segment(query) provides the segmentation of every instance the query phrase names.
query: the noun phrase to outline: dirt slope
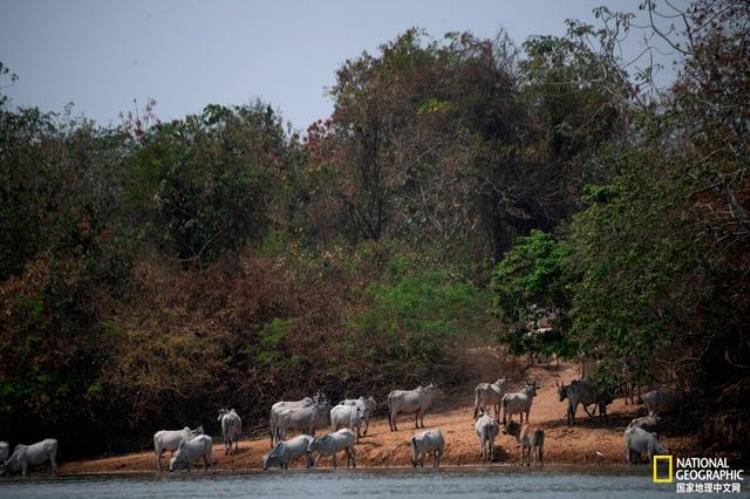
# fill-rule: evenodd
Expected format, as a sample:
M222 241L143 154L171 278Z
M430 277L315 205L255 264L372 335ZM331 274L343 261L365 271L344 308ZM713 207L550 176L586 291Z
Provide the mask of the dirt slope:
M577 370L571 366L551 367L532 367L524 376L536 379L541 387L532 407L531 423L543 425L546 431L545 450L545 462L573 464L624 464L623 430L639 408L627 405L619 398L609 407L610 421L589 420L579 407L576 426L566 426L565 421L566 402L559 402L554 381L568 382L577 377ZM479 448L473 425L473 393L469 387L458 396L445 395L441 404L425 417L425 427L440 427L446 439L446 449L443 463L451 465L479 464ZM408 441L414 432L414 419L403 415L399 420L399 432L389 432L387 419L377 419L371 423L369 433L357 446L357 462L360 467L405 466L410 464ZM150 451L115 457L66 463L61 466L60 473L150 472L155 470L154 452ZM269 451L269 438L241 440L239 454L224 456L223 445L214 445L214 456L219 470L235 471L259 468L263 454ZM496 463L517 463L521 452L513 438L501 434L496 441ZM687 454L698 447L695 436L663 437L662 441L672 453ZM318 466L330 466L330 459L323 459ZM162 457L162 466L168 466L168 453ZM597 450L603 457L597 456Z

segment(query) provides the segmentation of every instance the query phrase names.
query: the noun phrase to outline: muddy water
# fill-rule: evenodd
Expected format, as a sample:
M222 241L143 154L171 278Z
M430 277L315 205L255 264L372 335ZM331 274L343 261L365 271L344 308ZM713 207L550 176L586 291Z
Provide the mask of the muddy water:
M132 498L177 498L182 499L212 497L296 497L317 498L363 496L370 497L422 497L432 499L442 497L517 497L553 498L610 497L663 497L667 494L674 494L674 485L652 485L646 466L633 469L565 469L548 467L543 470L534 470L503 467L487 469L478 468L466 469L383 470L334 471L330 470L298 471L238 474L203 473L199 472L172 474L128 476L98 476L47 478L42 475L24 479L14 478L0 481L0 497L53 499L81 497Z

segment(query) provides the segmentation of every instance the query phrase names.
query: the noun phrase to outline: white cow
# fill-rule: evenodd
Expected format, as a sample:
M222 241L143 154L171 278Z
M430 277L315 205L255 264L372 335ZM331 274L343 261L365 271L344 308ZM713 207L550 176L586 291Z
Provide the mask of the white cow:
M500 407L505 391L507 378L500 378L493 383L480 383L475 388L475 400L474 419L478 418L479 410L489 406L495 406L495 417L500 418Z
M425 387L419 386L415 389L411 390L395 390L390 392L388 396L389 422L391 431L398 431L396 424L397 415L402 412L407 413L415 413L415 428L420 428L424 428L423 418L425 413L429 408L439 390L435 384L432 383Z
M628 426L624 432L624 438L626 458L629 464L637 464L640 460L641 456L646 456L650 464L654 455L659 455L668 454L668 450L659 443L656 435L636 426Z
M412 463L415 468L418 466L424 467L424 459L428 453L433 453L434 460L433 467L438 468L442 456L444 452L445 442L441 431L438 427L433 429L426 430L416 434L411 439L410 444L412 452Z
M653 414L649 414L649 415L633 419L629 424L628 427L637 427L645 430L649 432L654 432L657 428L661 420L659 416Z
M269 423L269 428L271 440L271 449L281 439L279 435L279 418L281 413L300 408L316 405L321 406L328 406L326 412L330 409L330 405L326 396L318 392L313 398L307 397L297 401L281 401L273 404L270 412ZM321 424L319 428L324 427ZM325 417L327 418L327 413Z
M480 455L482 460L494 461L494 442L500 430L498 420L487 413L480 409L481 413L475 424L475 429L480 445Z
M536 382L530 383L526 382L526 385L520 392L505 394L502 400L503 414L503 424L506 425L506 419L512 420L513 414L519 414L521 422L523 422L523 414L526 413L526 420L528 423L530 411L534 396L537 394L537 387Z
M555 383L558 387L559 401L568 400L566 416L567 424L575 424L575 415L578 405L582 405L586 413L589 417L593 417L598 406L600 417L606 417L606 406L612 402L610 398L596 388L592 383L584 379L579 380L574 380L568 385ZM589 412L588 406L594 405L593 411Z
M330 406L327 400L325 403L315 404L307 406L285 409L279 412L277 416L277 431L276 435L278 441L286 440L290 430L297 430L304 434L315 435L316 430L327 427L330 423L329 419Z
M356 399L346 399L339 403L346 405L354 405L356 404L361 406L363 410L363 415L365 427L361 434L366 437L369 426L369 422L370 418L374 413L377 406L376 400L371 396L366 398L362 396Z
M362 406L358 404L350 405L339 404L330 410L330 418L332 431L336 431L343 427L348 428L352 430L356 430L357 442L359 442L362 427L364 420Z
M9 454L9 445L8 443L4 441L0 441L0 463L2 463L8 458Z
M333 433L329 433L323 437L319 438L315 438L309 443L307 451L310 456L314 452L318 452L318 456L312 461L311 466L314 467L321 457L332 456L333 467L337 469L337 461L336 454L343 450L347 457L347 468L351 465L356 469L356 453L354 445L355 437L353 432L348 429L342 429Z
M174 456L170 459L169 472L181 469L186 469L190 473L194 461L200 458L204 459L204 471L207 471L212 459L212 453L213 443L211 437L207 435L198 435L189 441L185 440L181 441Z
M232 449L232 443L235 442L235 450L238 451L238 443L242 428L242 420L234 409L229 410L225 409L221 409L219 412L218 421L221 426L223 438L225 446L225 455L231 453Z
M289 440L278 443L271 452L263 457L263 469L266 470L270 467L278 465L282 469L288 469L289 462L296 460L303 456L306 456L306 466L308 469L311 465L311 461L307 452L309 445L313 441L313 437L306 435L300 435Z
M21 472L24 477L30 464L35 466L49 462L52 475L56 473L56 456L58 448L58 441L55 439L46 439L31 445L17 444L12 454L5 463L4 472L11 473Z
M157 470L161 471L160 460L162 454L165 450L172 452L176 451L182 440L189 441L198 436L204 433L202 425L193 430L186 426L181 430L162 430L155 433L153 438L155 451Z

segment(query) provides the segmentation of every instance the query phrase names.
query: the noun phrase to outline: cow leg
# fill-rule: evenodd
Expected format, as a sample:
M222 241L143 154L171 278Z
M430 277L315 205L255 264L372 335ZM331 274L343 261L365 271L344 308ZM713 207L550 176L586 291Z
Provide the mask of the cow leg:
M418 429L420 428L419 423L419 410L417 410L415 414L415 428Z
M337 469L337 457L335 451L332 456L332 461L334 470L335 469Z
M576 416L578 404L574 405L571 411L571 425L575 425L576 423Z
M584 403L582 405L588 417L592 418L594 414L592 414L592 412L589 412L588 406ZM594 408L594 412L595 414L596 409L597 408Z
M205 455L203 456L204 464L204 472L207 472L209 467L209 461L207 456Z
M420 418L421 428L424 429L424 411L421 411L420 409Z

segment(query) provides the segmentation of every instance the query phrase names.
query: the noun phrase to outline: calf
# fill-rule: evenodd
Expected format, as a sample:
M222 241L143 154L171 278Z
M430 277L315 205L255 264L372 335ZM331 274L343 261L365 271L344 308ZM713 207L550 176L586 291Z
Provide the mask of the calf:
M199 435L189 441L182 440L179 445L176 452L170 461L169 470L171 472L181 469L185 469L189 472L191 471L193 462L201 457L204 462L204 471L207 471L212 459L212 451L213 443L211 438L207 435Z
M56 456L58 448L58 441L55 439L46 439L31 445L26 445L20 444L15 447L12 454L5 463L3 473L14 473L21 472L22 476L26 475L27 470L30 465L34 466L43 464L49 462L52 475L56 473Z
M480 457L483 461L487 460L494 461L494 442L499 432L499 424L497 419L482 411L475 424L475 429L480 445Z
M626 458L629 464L636 464L640 462L641 456L646 456L650 464L654 455L668 454L668 450L659 444L656 434L647 431L637 426L628 426L624 432L624 438Z
M315 452L319 454L311 464L311 468L315 466L321 457L332 456L333 467L337 469L337 459L336 454L343 450L347 457L347 468L351 465L356 469L356 452L354 446L355 435L350 429L343 429L330 433L320 438L314 438L309 444L307 450L308 456Z
M523 465L525 457L527 466L531 464L532 454L535 462L538 460L539 466L543 465L543 450L545 435L544 429L541 427L532 428L528 423L528 418L526 423L520 424L511 420L508 424L504 425L503 433L515 437L519 444L522 452L521 463Z
M288 469L289 461L294 461L305 455L306 468L311 467L311 461L307 451L310 444L313 440L313 437L306 435L300 435L289 440L278 443L270 453L263 457L263 470L268 470L269 467L278 465L282 469Z
M435 428L418 433L412 437L410 443L412 451L412 463L415 468L418 466L424 467L424 461L425 457L429 452L433 453L434 459L433 467L438 468L442 456L444 452L445 442L440 428Z

